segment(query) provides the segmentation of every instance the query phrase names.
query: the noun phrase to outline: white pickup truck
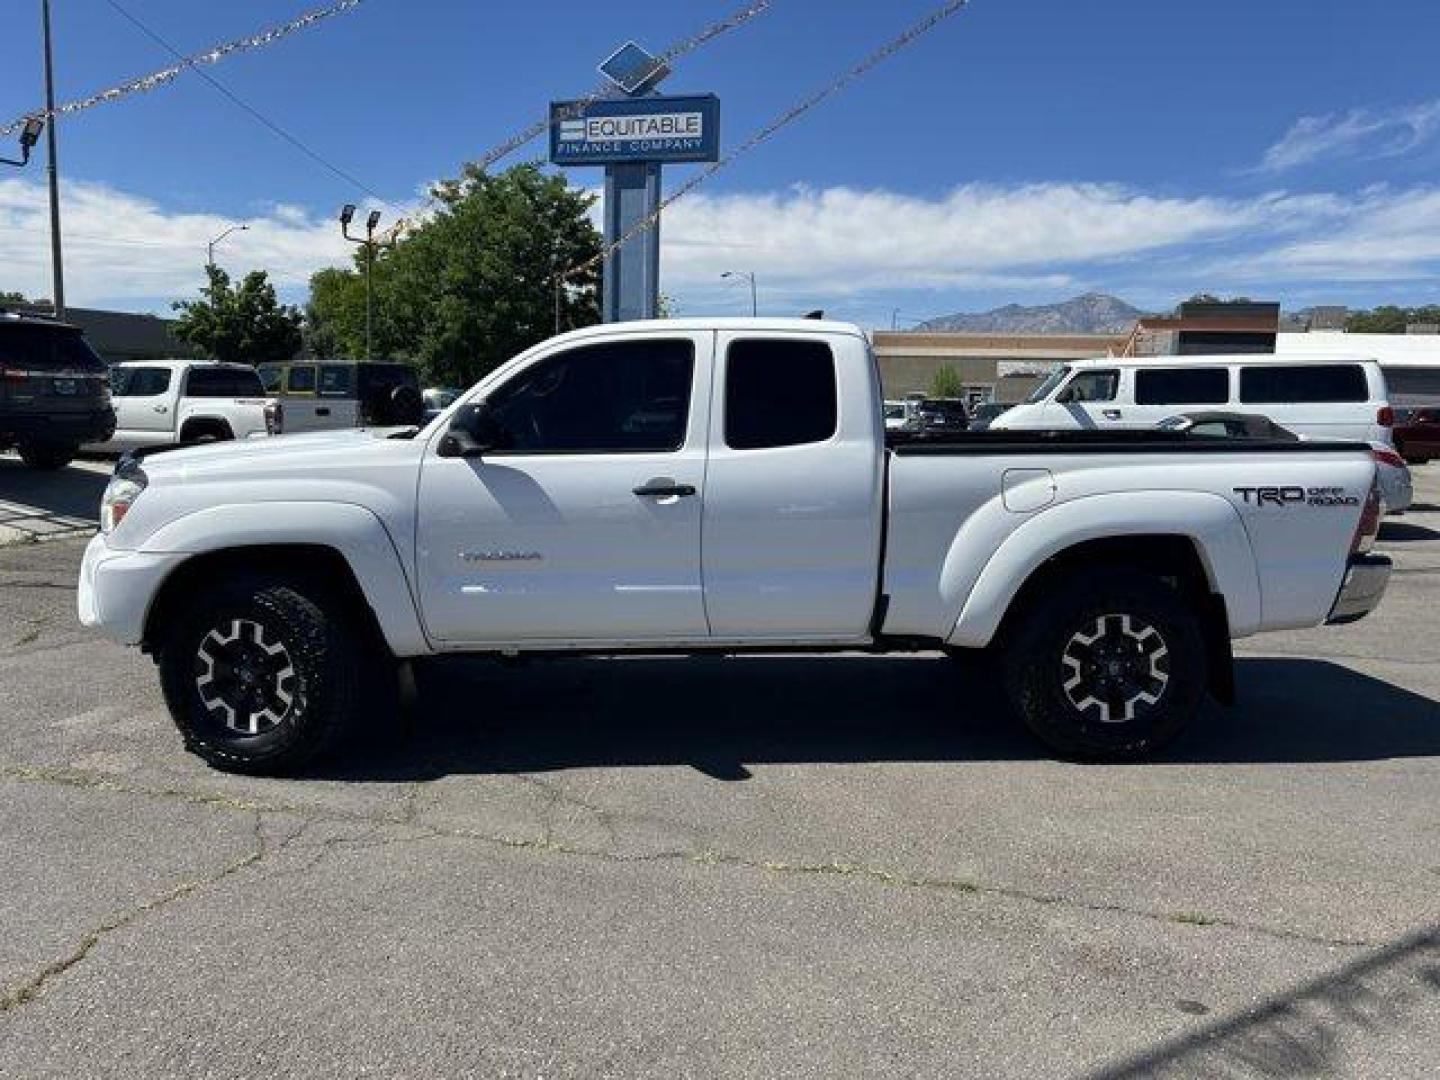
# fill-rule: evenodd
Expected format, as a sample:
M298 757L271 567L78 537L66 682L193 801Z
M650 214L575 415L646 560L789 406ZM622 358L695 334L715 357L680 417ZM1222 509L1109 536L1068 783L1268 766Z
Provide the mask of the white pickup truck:
M81 622L155 654L167 702L189 748L220 768L255 771L292 769L333 741L392 662L455 653L734 652L755 649L992 651L1010 700L1028 727L1059 754L1082 758L1133 759L1154 751L1194 716L1205 694L1231 698L1230 640L1261 631L1358 619L1376 606L1388 580L1390 560L1368 553L1379 523L1374 464L1366 445L1193 437L1171 432L991 432L885 437L877 365L863 332L844 323L755 319L616 324L573 332L537 346L494 371L424 429L342 431L171 451L122 462L102 502L102 529L85 554L78 597Z
M192 360L119 363L111 368L111 392L117 427L110 440L86 448L95 452L122 452L149 447L240 439L280 432L281 417L279 404L267 398L260 378L253 366Z

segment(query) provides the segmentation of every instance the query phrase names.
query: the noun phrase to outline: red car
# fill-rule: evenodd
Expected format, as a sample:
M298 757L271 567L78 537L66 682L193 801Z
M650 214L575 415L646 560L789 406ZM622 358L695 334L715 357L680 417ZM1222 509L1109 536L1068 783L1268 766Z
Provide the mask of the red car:
M1403 457L1411 464L1422 464L1434 458L1440 458L1440 407L1426 407L1411 410L1408 416L1398 422L1394 429L1394 442Z

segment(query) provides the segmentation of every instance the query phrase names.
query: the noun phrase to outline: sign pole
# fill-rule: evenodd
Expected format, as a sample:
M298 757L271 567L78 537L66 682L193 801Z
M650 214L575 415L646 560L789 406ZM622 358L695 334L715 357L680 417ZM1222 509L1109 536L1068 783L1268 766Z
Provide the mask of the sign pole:
M659 218L617 247L613 244L654 214L660 205L662 166L657 161L606 165L603 221L604 243L610 253L605 260L602 278L602 319L606 322L656 318L658 314L659 278Z

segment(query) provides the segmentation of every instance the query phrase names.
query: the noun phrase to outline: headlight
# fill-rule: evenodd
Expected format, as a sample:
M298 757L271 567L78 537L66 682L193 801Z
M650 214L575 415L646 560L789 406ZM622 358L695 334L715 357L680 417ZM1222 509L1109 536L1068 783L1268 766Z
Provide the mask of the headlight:
M101 501L100 516L101 532L108 535L121 523L135 501L148 485L148 479L142 469L135 464L127 468L123 462L107 486Z

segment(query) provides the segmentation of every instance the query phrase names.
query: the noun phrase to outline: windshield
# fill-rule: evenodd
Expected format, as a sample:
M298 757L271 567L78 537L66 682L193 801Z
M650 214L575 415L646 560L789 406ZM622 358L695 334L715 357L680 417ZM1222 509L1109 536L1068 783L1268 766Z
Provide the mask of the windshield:
M1048 376L1032 392L1026 399L1026 403L1038 403L1048 397L1064 380L1069 374L1071 370L1068 366L1062 365L1052 370Z

